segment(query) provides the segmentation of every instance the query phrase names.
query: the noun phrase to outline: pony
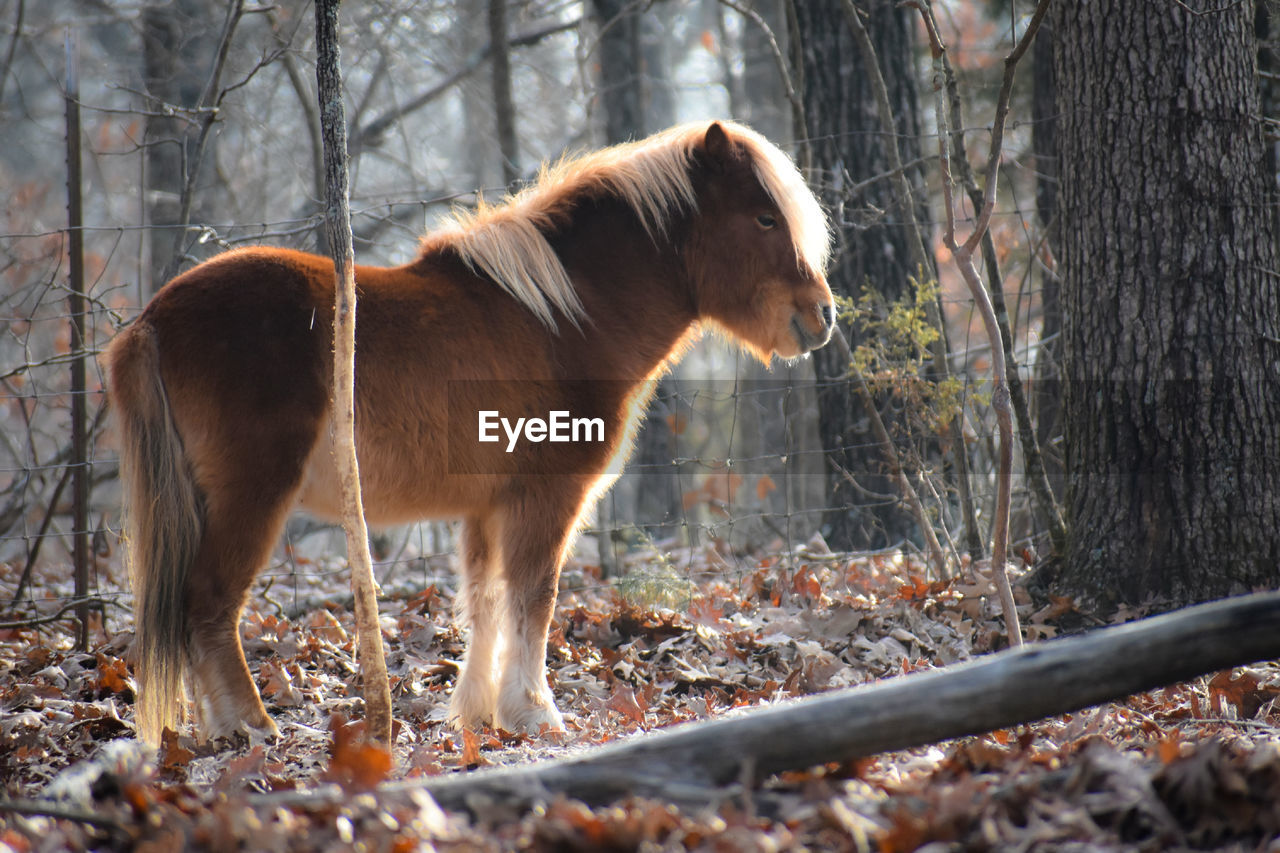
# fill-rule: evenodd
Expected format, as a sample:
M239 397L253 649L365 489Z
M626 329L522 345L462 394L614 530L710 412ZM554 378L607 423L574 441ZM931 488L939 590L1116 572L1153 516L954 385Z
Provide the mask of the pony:
M545 165L536 180L501 203L453 213L447 224L427 234L412 262L391 268L357 265L356 440L366 520L376 527L433 518L461 520L459 618L471 631L447 715L457 728L489 724L534 734L563 727L545 672L546 646L562 563L584 518L622 468L655 383L705 327L718 330L764 361L801 357L829 340L836 316L825 274L832 239L824 211L788 155L744 125L722 121L678 126L647 138ZM185 696L193 697L197 724L206 736L276 735L240 647L239 620L253 582L295 508L326 520L339 517L339 490L330 448L334 265L328 258L281 248L255 247L228 251L175 276L108 345L102 359L119 440L127 558L135 596L138 731L151 744L176 723ZM555 440L557 417L592 426L573 440Z

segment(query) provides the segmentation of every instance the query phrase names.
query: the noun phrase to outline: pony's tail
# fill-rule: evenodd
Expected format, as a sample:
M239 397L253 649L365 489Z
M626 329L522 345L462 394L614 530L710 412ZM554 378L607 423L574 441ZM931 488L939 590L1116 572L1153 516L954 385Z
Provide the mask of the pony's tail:
M120 471L123 493L126 556L135 596L135 674L138 686L136 725L143 740L156 746L165 727L176 727L188 663L189 629L185 601L187 582L201 539L203 524L202 501L176 428L161 375L155 332L141 319L112 340L103 358L120 439Z

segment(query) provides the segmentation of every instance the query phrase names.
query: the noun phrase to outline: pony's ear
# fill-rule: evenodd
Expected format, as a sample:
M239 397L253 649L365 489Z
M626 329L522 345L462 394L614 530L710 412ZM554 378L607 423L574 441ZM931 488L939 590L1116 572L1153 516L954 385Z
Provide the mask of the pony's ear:
M723 126L718 122L713 122L707 129L704 140L704 144L709 163L715 168L722 170L728 165L733 156L733 144Z

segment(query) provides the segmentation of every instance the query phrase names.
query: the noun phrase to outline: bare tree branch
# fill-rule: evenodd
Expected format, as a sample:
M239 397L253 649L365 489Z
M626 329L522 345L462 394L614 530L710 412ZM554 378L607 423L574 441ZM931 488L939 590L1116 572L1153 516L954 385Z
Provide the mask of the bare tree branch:
M9 606L16 607L31 577L34 566L49 528L56 513L61 495L71 478L74 468L63 463L72 456L72 449L69 444L61 450L55 458L56 465L64 465L61 475L49 500L45 516L36 534L14 594ZM87 432L89 436L95 435L101 427L107 411L107 405L100 406Z
M16 18L13 32L3 65L0 68L0 102L2 102L5 87L12 65L22 30L25 13L26 0L18 0Z
M783 55L774 33L762 16L753 9L745 6L735 0L719 0L722 4L732 9L752 22L764 35L771 51L791 107L794 126L798 128L808 127L803 102L792 80L787 59ZM807 146L807 141L801 138L797 143L802 146Z
M971 252L977 249L994 211L999 161L1002 155L1003 138L1012 90L1016 66L1031 44L1048 9L1049 0L1040 0L1025 31L1012 52L1004 60L1005 69L992 126L992 137L986 169L987 185L985 190L983 210L976 223L974 232L966 242L966 248ZM936 27L931 34L931 38L936 37Z
M176 225L180 229L185 229L189 223L194 197L195 184L209 135L217 117L216 107L221 100L220 83L232 39L243 13L243 0L234 0L228 8L216 55L206 84L197 106L204 110L194 151L185 164L184 184L180 193L180 210ZM182 261L183 251L177 250L165 265L161 277L162 282L173 277Z
M837 323L834 330L833 340L850 369L865 410L869 414L874 433L890 466L891 472L903 493L929 548L929 553L939 579L950 578L945 552L942 548L918 494L904 472L899 455L880 414L873 395L861 371L856 369L853 355L843 331ZM842 471L845 477L853 481L847 472Z
M413 98L381 114L365 125L354 130L350 142L353 159L364 146L376 146L385 132L393 125L408 115L422 109L448 91L455 85L479 69L492 54L492 45L486 45L473 53L461 66L434 85ZM579 27L580 20L576 19L566 23L556 24L509 40L509 47L520 47L534 44L549 36Z
M972 254L980 247L994 209L999 163L1002 152L1003 135L1017 62L1025 54L1047 10L1049 0L1040 0L1024 34L1005 61L1004 75L993 122L991 147L988 155L986 187L973 231L962 245L956 239L951 167L947 144L950 134L943 59L946 51L933 20L923 5L914 0L910 4L920 11L929 35L935 71L936 117L946 223L943 238L977 305L992 349L992 407L995 412L1000 435L996 509L993 521L992 568L999 592L1010 645L1021 645L1021 632L1005 566L1012 487L1012 454L1013 432L1005 347L991 297L979 278Z
M1008 357L1005 374L1015 415L1027 473L1032 490L1048 523L1050 540L1055 554L1064 555L1066 551L1066 529L1060 508L1045 470L1040 447L1030 417L1028 404L1019 372L1003 289L1002 277L993 239L989 227L982 234L981 248L991 296L1002 341ZM975 210L980 210L984 203L984 194L978 185L969 162L964 136L960 97L955 72L945 51L939 57L950 104L952 157L961 183ZM929 21L929 29L933 34L938 31L931 7L912 3Z
M874 97L882 129L885 135L885 151L900 217L908 229L908 244L913 263L922 275L933 268L916 214L912 191L896 140L896 128L888 91L872 41L852 0L842 0L842 9L859 49ZM981 538L977 531L977 522L968 480L968 461L960 419L954 419L948 437L957 469L957 477L965 523L974 557L981 553ZM945 380L950 374L949 341L940 296L928 303L928 321L940 333L929 349L937 369Z
M365 113L373 102L373 97L379 86L386 77L389 67L388 53L382 51L378 57L378 61L366 87L348 122L349 127L354 128L359 126Z
M296 32L296 27L288 40L283 39L278 31L279 27L278 19L273 10L268 17L277 44L281 50L280 55L281 61L304 115L311 150L312 168L312 191L314 199L318 202L324 197L324 177L323 154L320 119L316 101L301 69L296 55L291 48L292 39Z
M0 630L13 630L39 626L56 622L64 618L69 611L81 608L98 610L100 612L104 611L107 603L105 599L98 597L89 597L85 598L75 598L67 602L58 610L52 614L5 622L0 622Z

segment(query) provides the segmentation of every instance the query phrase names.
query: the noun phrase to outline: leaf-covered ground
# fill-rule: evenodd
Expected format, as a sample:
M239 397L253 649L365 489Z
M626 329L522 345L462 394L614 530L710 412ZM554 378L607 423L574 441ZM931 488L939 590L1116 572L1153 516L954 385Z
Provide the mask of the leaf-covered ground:
M818 543L811 552L744 565L709 548L639 563L623 581L603 584L589 566L566 570L548 664L568 732L558 738L528 738L491 730L456 735L443 722L448 692L457 674L464 636L452 623L449 585L388 590L382 608L397 727L392 757L363 745L350 723L361 711L352 622L340 573L303 577L305 603L296 609L257 594L243 624L246 652L282 736L272 743L201 743L185 730L150 752L132 739L133 682L125 661L131 620L121 608L109 608L91 654L73 652L65 622L0 630L0 770L6 801L0 805L0 850L122 849L381 850L643 850L1280 849L1280 716L1275 707L1280 671L1270 665L1224 673L1031 725L847 763L835 763L719 790L674 792L669 802L635 798L597 809L559 798L525 815L500 802L476 801L469 814L446 813L410 785L370 793L377 783L545 759L679 723L952 663L991 651L1001 640L989 582L973 570L953 582L926 582L920 566L898 556L830 556ZM1022 604L1029 635L1047 638L1072 604L1059 601L1038 610ZM66 595L57 580L42 585L41 595ZM0 574L0 593L13 589L18 579Z

